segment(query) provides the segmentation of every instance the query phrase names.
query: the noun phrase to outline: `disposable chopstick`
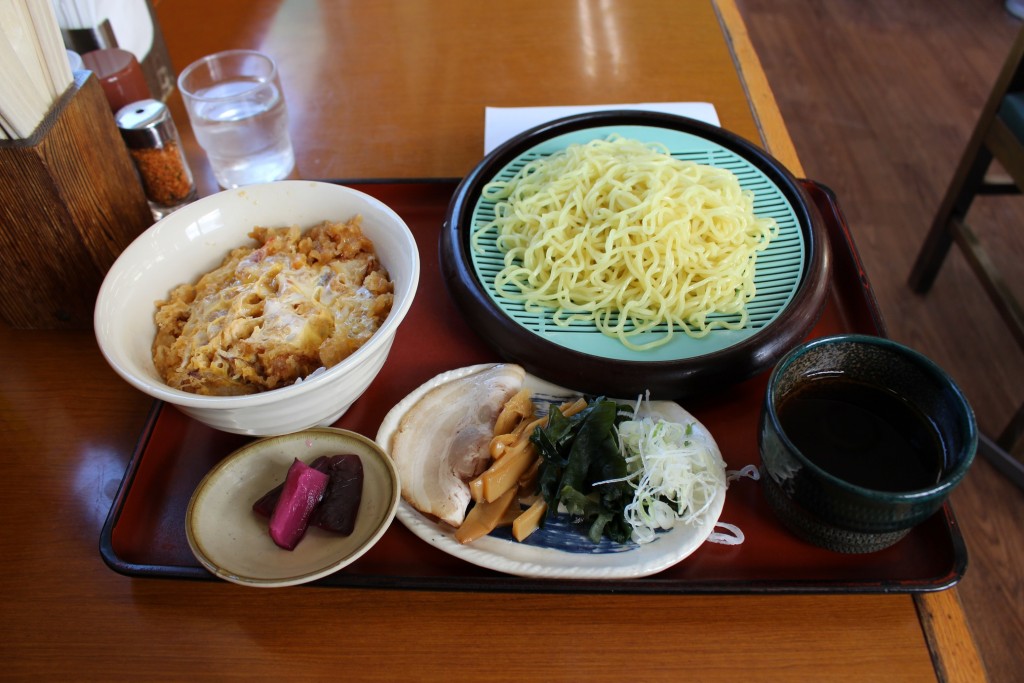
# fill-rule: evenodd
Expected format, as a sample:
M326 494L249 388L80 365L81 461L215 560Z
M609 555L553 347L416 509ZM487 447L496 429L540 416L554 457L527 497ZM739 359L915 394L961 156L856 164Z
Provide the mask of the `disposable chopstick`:
M38 45L51 83L53 99L59 97L73 80L67 53L62 40L54 9L51 2L28 2L28 8L38 41Z
M16 137L29 137L50 106L51 100L31 80L6 36L4 29L0 25L0 113L10 126Z
M0 124L4 137L15 138L29 137L57 99L73 80L66 53L61 40L54 10L49 2L33 0L0 0L0 15L4 20L0 25Z
M24 72L31 83L32 87L45 92L49 91L51 86L49 75L46 71L29 8L20 0L0 0L0 15L6 18L0 25L0 35L13 53L16 61L10 63L4 62L4 69L17 69Z

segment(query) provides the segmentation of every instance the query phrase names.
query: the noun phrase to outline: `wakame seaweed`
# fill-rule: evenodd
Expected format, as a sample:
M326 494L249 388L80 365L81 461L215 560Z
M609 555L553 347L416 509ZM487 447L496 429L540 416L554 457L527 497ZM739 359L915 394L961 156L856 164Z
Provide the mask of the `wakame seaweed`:
M624 478L627 473L626 463L619 451L615 427L620 423L633 417L633 409L602 397L590 401L585 409L569 417L554 408L550 411L547 427L535 429L531 439L541 456L539 490L548 506L548 515L554 515L561 504L575 520L585 527L591 540L597 544L603 535L618 543L629 540L630 530L622 512L633 496L633 490L626 481L615 481L593 487L593 483Z

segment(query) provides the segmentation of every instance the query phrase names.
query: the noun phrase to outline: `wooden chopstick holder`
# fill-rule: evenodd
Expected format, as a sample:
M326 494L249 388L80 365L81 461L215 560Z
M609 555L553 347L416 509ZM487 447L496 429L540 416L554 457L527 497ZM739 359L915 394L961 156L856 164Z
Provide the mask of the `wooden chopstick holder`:
M140 181L116 125L99 82L91 71L78 71L73 82L29 138L21 140L0 140L0 268L0 316L12 327L24 329L91 329L95 298L105 274L122 250L154 221Z

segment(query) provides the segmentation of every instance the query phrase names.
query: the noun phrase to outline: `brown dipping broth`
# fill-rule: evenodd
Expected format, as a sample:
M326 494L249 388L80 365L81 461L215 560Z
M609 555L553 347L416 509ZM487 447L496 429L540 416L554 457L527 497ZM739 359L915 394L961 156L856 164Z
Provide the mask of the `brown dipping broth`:
M934 485L942 476L946 455L938 429L921 410L889 389L843 376L830 375L811 379L803 383L784 399L777 411L780 423L787 437L807 458L832 475L854 485L877 491L900 492L920 490Z

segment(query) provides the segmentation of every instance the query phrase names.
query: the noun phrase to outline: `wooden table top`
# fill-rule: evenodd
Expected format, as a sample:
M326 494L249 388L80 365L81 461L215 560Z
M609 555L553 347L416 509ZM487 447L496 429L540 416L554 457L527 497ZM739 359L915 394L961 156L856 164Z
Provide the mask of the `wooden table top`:
M92 332L3 330L0 421L6 444L0 470L5 487L0 615L7 626L0 645L8 675L71 678L277 676L363 680L538 679L863 680L972 680L984 676L954 590L925 595L745 596L576 595L426 592L326 588L246 589L225 582L127 578L106 568L97 550L99 534L152 402L118 378L98 353ZM460 177L482 157L484 107L660 101L713 102L724 127L762 144L799 175L798 161L732 0L557 1L393 0L323 2L161 0L156 11L176 70L215 50L244 47L265 50L278 59L288 102L299 178ZM169 100L204 195L217 189L176 94Z

